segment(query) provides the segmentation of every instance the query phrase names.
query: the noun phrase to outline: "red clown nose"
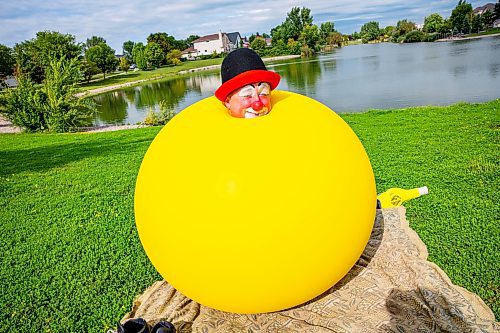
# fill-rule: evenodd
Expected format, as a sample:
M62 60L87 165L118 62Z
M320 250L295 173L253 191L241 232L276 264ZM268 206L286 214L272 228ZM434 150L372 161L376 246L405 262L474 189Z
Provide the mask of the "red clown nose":
M251 106L252 106L252 109L256 111L260 111L263 107L263 103L259 100L254 102L253 102Z

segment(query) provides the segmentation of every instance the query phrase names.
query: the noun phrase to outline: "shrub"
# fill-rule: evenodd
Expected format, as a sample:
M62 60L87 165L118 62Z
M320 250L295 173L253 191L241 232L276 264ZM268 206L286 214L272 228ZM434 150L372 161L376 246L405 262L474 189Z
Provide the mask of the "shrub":
M172 119L176 114L174 109L168 106L167 100L163 100L159 102L160 112L154 111L151 107L149 110L143 122L146 125L153 125L151 126L163 125Z
M9 88L1 97L1 106L0 113L15 125L29 131L46 130L47 128L43 106L46 100L46 97L35 84L28 75L23 75L18 77L18 85L16 89Z
M436 33L428 33L426 34L425 35L423 41L426 42L433 42L437 40L438 38L438 34Z
M2 108L0 112L15 125L21 127L30 132L37 131L67 132L89 124L95 111L95 105L92 100L75 98L76 84L80 78L80 73L76 60L69 61L64 58L60 60L51 60L46 70L46 76L41 85L37 85L26 76L20 76L18 88L8 90L2 98Z
M417 30L413 30L409 32L404 36L403 42L406 43L422 42L424 40L425 36L425 34L421 31Z

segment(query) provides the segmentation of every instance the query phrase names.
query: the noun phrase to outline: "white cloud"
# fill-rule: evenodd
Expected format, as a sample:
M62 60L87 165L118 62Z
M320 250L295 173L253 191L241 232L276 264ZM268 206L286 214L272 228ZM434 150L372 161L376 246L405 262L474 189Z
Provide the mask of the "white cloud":
M287 13L294 6L310 8L315 22L334 21L337 29L344 33L351 33L361 24L373 20L379 21L381 26L395 24L398 20L406 18L419 22L423 22L424 17L434 12L438 12L444 16L449 16L451 9L456 6L456 0L430 1L417 0L410 2L403 0L380 0L355 2L348 0L329 1L325 0L309 1L293 1L277 0L259 3L239 0L231 1L220 0L192 1L177 1L151 0L147 1L85 0L20 0L12 1L0 0L0 43L10 46L34 37L37 31L52 30L75 35L78 41L84 41L89 37L96 35L104 37L113 48L120 52L122 43L127 40L144 41L150 33L165 32L179 39L193 34L202 35L214 33L220 30L229 32L238 31L244 35L259 32L268 32L285 19ZM484 1L470 1L474 7L482 5Z

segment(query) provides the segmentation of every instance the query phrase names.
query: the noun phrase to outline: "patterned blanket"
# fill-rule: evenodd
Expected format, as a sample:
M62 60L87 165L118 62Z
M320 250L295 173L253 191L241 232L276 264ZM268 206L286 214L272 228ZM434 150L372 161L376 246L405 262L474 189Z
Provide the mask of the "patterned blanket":
M436 265L427 261L427 249L416 233L410 228L405 216L405 207L394 209L377 210L377 216L370 240L363 254L351 271L338 283L325 293L302 305L289 309L273 313L246 315L222 312L201 305L180 294L165 281L156 282L134 301L131 311L122 320L141 317L153 324L161 320L171 321L180 332L348 332L500 332L500 323L496 322L493 313L478 296L452 283L445 273Z

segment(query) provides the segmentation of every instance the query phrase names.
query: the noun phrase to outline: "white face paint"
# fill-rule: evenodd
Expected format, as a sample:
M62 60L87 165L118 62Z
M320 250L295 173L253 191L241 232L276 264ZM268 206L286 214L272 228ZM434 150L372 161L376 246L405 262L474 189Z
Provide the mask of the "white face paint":
M252 84L245 86L239 91L238 96L242 98L257 98L264 97L268 97L270 93L270 86L267 82L263 82L256 84ZM255 111L251 106L245 109L244 118L253 118L258 117L269 114L269 109L265 104L260 111Z

